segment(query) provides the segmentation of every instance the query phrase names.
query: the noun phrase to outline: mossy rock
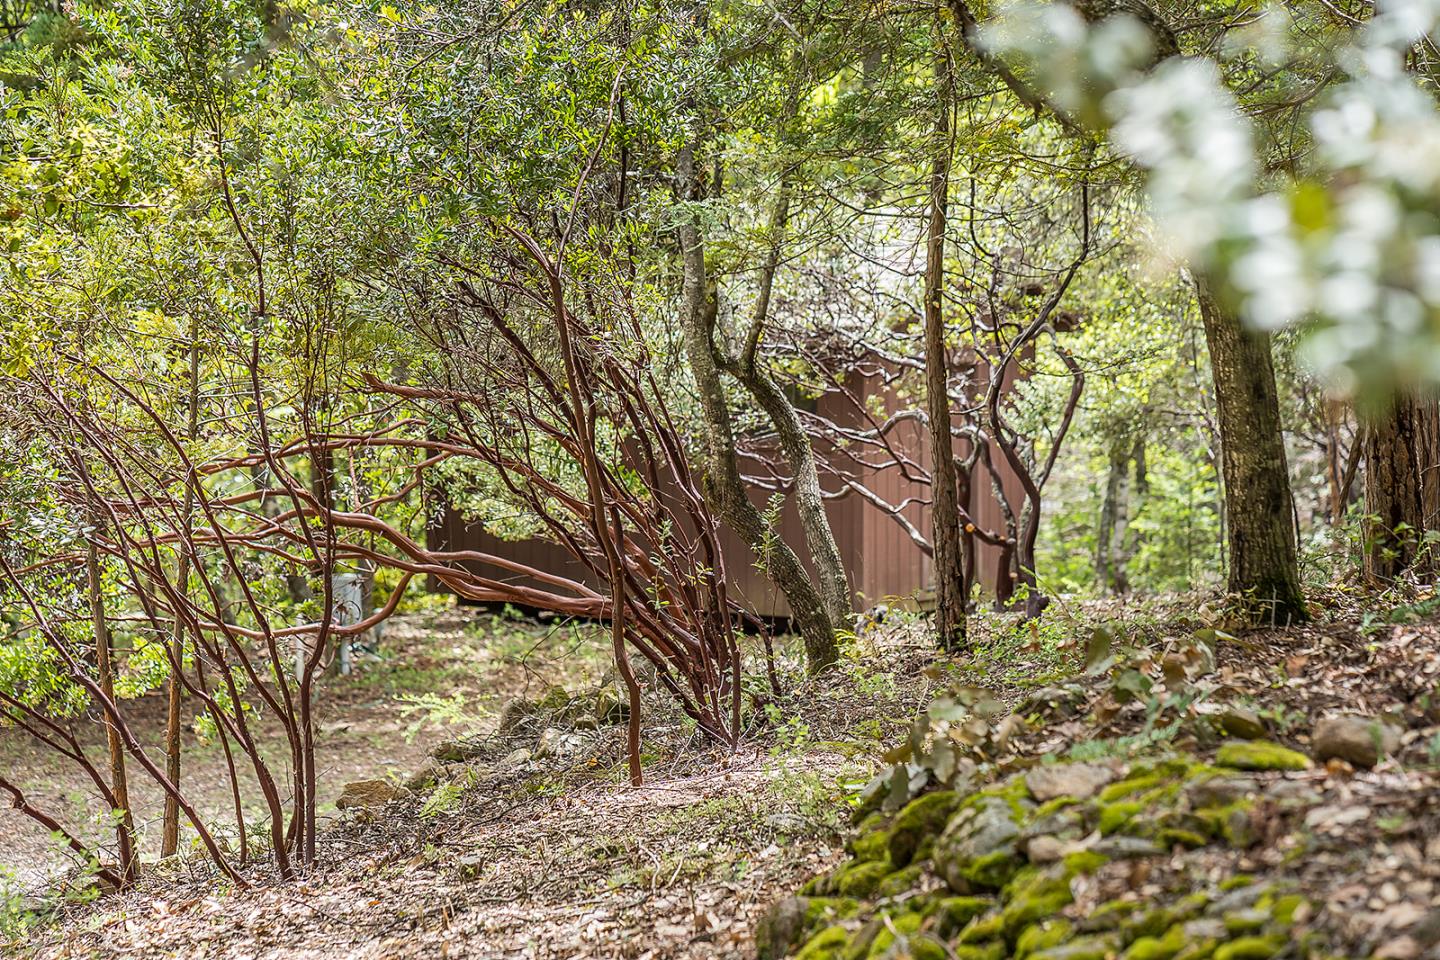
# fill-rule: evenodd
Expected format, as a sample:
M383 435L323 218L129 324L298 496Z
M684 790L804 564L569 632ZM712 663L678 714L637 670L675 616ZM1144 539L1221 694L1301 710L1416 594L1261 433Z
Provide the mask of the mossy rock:
M974 919L984 914L994 906L994 901L987 898L968 896L957 896L940 899L934 909L938 932L943 936L949 937L954 935Z
M1073 901L1069 880L1063 873L1045 873L1031 876L1015 882L1008 891L1008 901L1001 913L1003 933L1008 941L1014 942L1025 927L1056 915Z
M1257 907L1228 912L1221 918L1228 933L1232 936L1237 936L1257 933L1263 930L1272 919L1269 911Z
M1013 956L1018 960L1040 951L1059 945L1073 936L1073 926L1068 920L1057 918L1030 925L1020 932L1016 940Z
M997 912L975 918L961 930L956 939L959 944L976 944L998 939L1002 936L1004 929L1003 917L1001 913Z
M849 935L843 927L837 925L824 928L810 938L795 956L795 960L840 960L849 942Z
M1171 960L1187 945L1183 927L1178 925L1172 926L1163 936L1143 936L1133 941L1121 956L1121 960Z
M1022 807L1018 814L1014 806L1020 803L1019 799L996 795L990 795L967 801L952 817L946 831L937 842L933 856L938 867L956 893L970 893L977 889L997 889L1009 881L1024 863L1017 846L1020 833L1018 822L1026 810Z
M1133 818L1145 809L1145 805L1137 800L1125 800L1110 803L1102 808L1098 821L1098 828L1103 836L1119 832L1128 825Z
M1125 940L1133 940L1146 937L1163 939L1170 929L1181 919L1191 919L1200 914L1200 908L1177 908L1170 906L1160 906L1145 911L1131 918L1121 929Z
M1231 846L1243 849L1253 844L1256 838L1251 815L1253 804L1247 800L1241 800L1226 806L1215 808L1206 808L1195 811L1196 816L1206 824L1207 831L1213 836L1222 839Z
M857 862L842 866L833 876L833 892L842 896L862 898L870 897L882 880L892 872L892 866L888 859L879 861Z
M1222 745L1217 753L1216 761L1219 765L1243 770L1264 771L1296 771L1310 769L1313 765L1311 760L1304 754L1269 741L1229 741Z
M1100 791L1097 799L1103 804L1111 804L1127 797L1141 793L1158 785L1163 781L1161 773L1150 772L1138 775L1134 775L1125 779L1111 784Z
M851 844L854 860L863 862L884 860L889 857L890 838L888 831L881 829L864 834L854 839Z
M1268 960L1279 955L1287 945L1286 939L1279 936L1246 936L1218 946L1214 953L1214 960Z
M1110 857L1093 850L1081 850L1066 854L1062 862L1068 876L1093 874L1111 861Z
M1110 937L1082 937L1046 949L1031 955L1030 960L1106 960L1113 955L1116 949L1116 942Z
M920 797L912 801L897 814L889 833L889 852L891 860L898 867L904 867L910 863L924 838L938 834L943 830L951 814L959 804L960 798L952 791L938 791Z
M1159 843L1166 847L1182 846L1191 849L1202 847L1208 845L1209 841L1205 835L1181 828L1163 828L1157 833L1156 838Z
M982 944L957 944L950 947L950 953L955 960L1004 960L1006 953L1005 945L999 941Z
M1278 923L1288 926L1294 922L1297 911L1309 902L1303 896L1296 894L1287 894L1274 899L1273 903L1264 902L1267 898L1262 899L1261 904L1268 908Z
M892 872L886 876L875 888L874 893L875 897L894 897L902 895L913 889L919 882L924 873L924 864L915 863L908 866Z
M1133 900L1114 900L1100 904L1087 915L1079 924L1080 929L1088 932L1130 929L1134 921L1134 915L1142 908L1142 904Z
M924 916L918 912L910 911L892 916L876 933L866 953L866 958L881 958L887 956L902 938L909 955L917 960L941 959L946 955L938 940L920 933L925 920Z
M861 903L852 898L814 897L797 896L784 899L773 904L756 927L755 940L758 957L762 960L776 960L787 955L795 946L819 928L853 916L859 911Z

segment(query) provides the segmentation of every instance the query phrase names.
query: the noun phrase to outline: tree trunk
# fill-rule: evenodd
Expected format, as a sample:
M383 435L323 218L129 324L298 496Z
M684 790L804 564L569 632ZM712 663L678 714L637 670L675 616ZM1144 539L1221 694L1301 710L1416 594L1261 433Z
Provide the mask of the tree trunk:
M853 611L850 584L825 508L814 451L792 404L770 375L758 364L758 350L765 326L789 210L790 186L782 181L768 222L769 247L761 270L759 291L750 325L740 356L724 364L726 369L748 391L768 417L776 431L792 477L792 493L826 611L834 627L849 623Z
M1129 523L1132 511L1132 490L1144 482L1143 441L1118 440L1111 443L1106 487L1097 534L1095 571L1097 584L1104 593L1123 594L1129 591L1127 564L1132 551Z
M701 404L701 411L706 424L706 467L704 481L706 492L720 517L751 547L760 565L784 595L805 645L808 669L814 674L839 660L834 628L816 588L793 551L775 529L771 529L750 499L739 470L732 425L713 342L716 308L708 283L699 226L693 216L685 216L677 228L682 258L684 299L682 315L687 356ZM684 198L691 200L699 194L692 146L681 150L677 167Z
M1217 304L1204 280L1196 278L1197 296L1210 354L1221 446L1229 559L1228 590L1239 597L1258 622L1279 625L1305 622L1309 619L1299 581L1294 515L1269 334L1243 327L1238 316Z
M1389 581L1418 563L1427 572L1436 567L1425 546L1426 532L1435 529L1440 501L1440 405L1434 397L1399 396L1386 414L1369 422L1364 433L1366 519L1365 532L1367 574L1380 581Z
M107 710L105 717L111 777L111 790L115 799L118 820L116 824L117 844L121 876L126 883L132 882L138 874L138 865L133 818L129 803L124 744L116 721ZM97 547L93 538L87 538L86 561L88 595L96 653L98 687L109 702L115 702L111 638L106 616Z
M739 368L736 372L737 379L751 394L767 415L775 429L792 475L792 493L803 533L818 575L819 589L826 612L833 625L848 624L853 611L850 586L841 555L825 510L815 454L791 403L773 379L760 370Z
M184 661L184 632L183 621L177 612L170 637L170 667L165 744L167 777L178 789L181 782L181 731L183 688L180 677ZM177 561L176 588L182 600L187 597L191 566L189 528L195 500L195 479L187 478L180 522L185 526L184 534L177 542ZM188 414L186 437L193 442L198 432L199 400L199 323L192 317L190 329ZM176 798L167 795L163 811L161 857L171 857L178 851L180 809Z
M968 601L958 499L958 488L948 391L948 365L943 308L945 234L948 210L948 184L951 162L949 63L942 46L935 59L936 104L929 191L924 288L924 324L926 399L932 458L932 541L936 586L936 622L940 647L949 653L963 649L966 644L966 606Z

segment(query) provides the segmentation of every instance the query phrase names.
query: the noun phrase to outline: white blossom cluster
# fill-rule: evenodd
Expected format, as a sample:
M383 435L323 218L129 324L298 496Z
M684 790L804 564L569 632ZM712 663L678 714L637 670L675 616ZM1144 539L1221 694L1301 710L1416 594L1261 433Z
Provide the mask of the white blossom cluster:
M1337 52L1334 66L1343 80L1326 91L1305 114L1313 144L1300 171L1280 176L1263 171L1261 137L1209 59L1176 57L1150 68L1149 34L1141 24L1124 16L1090 26L1068 5L1010 6L983 35L990 50L1020 65L1059 110L1093 127L1108 130L1112 143L1145 170L1153 214L1188 264L1219 278L1249 323L1270 329L1299 324L1307 327L1306 356L1341 388L1381 397L1402 384L1440 383L1440 109L1433 94L1407 66L1407 53L1433 36L1440 21L1440 0L1382 0L1376 15ZM1252 37L1263 60L1279 58L1286 15L1278 7L1267 13Z

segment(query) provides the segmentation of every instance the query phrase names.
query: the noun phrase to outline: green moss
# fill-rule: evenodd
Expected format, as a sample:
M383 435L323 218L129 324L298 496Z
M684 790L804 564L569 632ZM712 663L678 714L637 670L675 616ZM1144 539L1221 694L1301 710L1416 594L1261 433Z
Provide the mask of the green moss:
M1017 854L1012 850L999 850L977 858L960 870L961 875L974 886L986 889L998 889L1006 884L1020 868L1021 862Z
M1264 928L1271 918L1269 911L1256 908L1232 911L1224 915L1223 920L1227 932L1233 936L1254 933Z
M1267 904L1277 922L1288 926L1294 922L1296 912L1307 902L1305 898L1296 894L1288 894L1275 899L1274 904Z
M1222 807L1205 808L1195 811L1195 815L1203 822L1212 836L1223 839L1232 846L1243 848L1250 846L1255 839L1250 816L1253 805L1249 800L1240 800Z
M1140 903L1132 900L1113 900L1099 905L1086 917L1083 925L1085 929L1101 931L1119 929L1140 907Z
M909 940L909 953L911 960L948 960L949 955L944 944L928 934L921 934Z
M944 936L951 936L972 920L988 911L993 905L993 901L980 897L959 896L945 898L938 901L934 911L937 921L937 929Z
M1031 960L1107 960L1114 953L1115 945L1112 939L1101 937L1087 937L1070 941L1047 949L1032 955Z
M924 871L923 864L915 863L887 875L875 888L874 895L878 897L895 897L908 892L917 885Z
M1068 906L1073 900L1068 879L1063 876L1047 874L1033 878L1022 887L1015 889L1008 904L1002 911L1002 927L1007 939L1014 941L1024 927L1052 916Z
M1117 832L1128 823L1133 817L1144 809L1144 805L1137 801L1119 801L1109 804L1102 809L1098 824L1099 829L1103 836Z
M822 923L851 918L859 912L861 905L860 901L846 897L815 897L809 899L806 905L805 922L806 930L814 929Z
M1193 849L1204 846L1209 842L1206 836L1196 832L1180 828L1167 828L1159 831L1156 838L1163 846L1170 847L1178 845Z
M1062 861L1069 876L1092 874L1110 862L1110 858L1095 851L1085 850L1066 854Z
M822 930L809 939L795 956L795 960L838 960L841 952L848 945L849 936L841 926L831 926Z
M1168 907L1161 906L1149 910L1131 920L1125 931L1128 938L1151 937L1161 937L1175 924L1178 916L1177 911ZM1193 915L1198 915L1199 911L1195 910Z
M949 947L954 960L1003 960L1006 956L1005 945L999 941L985 944L959 944Z
M1248 886L1252 885L1255 881L1254 875L1246 873L1240 873L1231 876L1220 882L1218 886L1222 892L1226 892Z
M1285 940L1277 936L1245 936L1220 946L1214 951L1214 960L1267 960L1278 955L1286 946Z
M888 860L853 863L843 867L835 873L833 887L835 892L844 896L863 898L871 896L881 881L892 872L892 866Z
M1103 804L1108 804L1151 788L1160 782L1161 778L1158 774L1148 773L1138 776L1134 776L1111 784L1100 791L1098 795L1099 801Z
M1033 821L1042 820L1067 808L1078 805L1080 801L1074 797L1062 796L1046 802L1036 808L1031 816Z
M1122 960L1172 960L1186 945L1186 937L1182 926L1177 924L1169 929L1163 936L1144 936L1134 940L1122 955Z
M889 917L889 921L880 928L871 942L866 957L877 958L884 956L896 942L897 934L907 940L918 933L925 918L919 913L912 910Z
M932 859L935 845L937 840L937 835L927 835L921 841L915 850L911 862L915 862Z
M1312 766L1310 759L1303 754L1269 741L1228 741L1219 748L1216 760L1219 765L1246 770L1305 770Z
M889 854L892 861L898 868L909 864L923 839L941 832L951 814L959 804L959 797L952 791L938 791L920 797L910 802L897 816L889 832Z
M877 830L857 837L852 841L851 848L855 860L865 862L883 860L889 856L889 845L890 839L889 832L885 830Z
M874 811L865 815L855 826L855 837L861 837L879 831L885 830L889 822L889 818L879 811ZM851 849L853 853L853 843Z
M1205 891L1199 891L1182 898L1169 908L1168 912L1173 922L1182 923L1199 917L1209 905L1211 898Z
M1055 919L1026 927L1017 937L1013 956L1018 959L1060 944L1070 938L1074 928L1069 921L1062 919Z
M969 924L962 929L956 939L959 944L973 944L996 939L1000 937L1004 929L1003 918L1001 914L997 912L973 919Z

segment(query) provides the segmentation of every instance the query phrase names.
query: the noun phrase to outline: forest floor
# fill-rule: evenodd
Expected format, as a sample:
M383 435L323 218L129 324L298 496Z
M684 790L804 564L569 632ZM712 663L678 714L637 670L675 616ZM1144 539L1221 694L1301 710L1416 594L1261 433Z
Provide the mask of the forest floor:
M586 631L446 613L397 621L361 675L335 683L324 722L333 793L347 780L381 776L402 784L442 738L458 738L466 759L440 767L438 780L381 805L340 813L327 805L319 870L303 880L231 891L213 882L201 861L159 866L131 893L62 908L0 954L39 958L327 958L686 958L755 956L755 930L769 906L842 861L856 790L890 765L885 758L935 693L962 683L983 685L990 696L1012 707L1041 690L1065 690L1073 708L1033 720L997 760L998 773L1026 769L1042 757L1124 764L1171 749L1210 755L1216 744L1200 731L1228 709L1258 717L1269 738L1308 752L1314 720L1336 711L1395 717L1404 730L1393 756L1370 770L1335 761L1281 774L1263 773L1253 848L1174 850L1126 877L1137 897L1175 871L1221 883L1241 874L1283 874L1318 906L1307 922L1326 937L1332 955L1416 960L1440 950L1440 916L1440 630L1426 605L1292 630L1251 631L1220 639L1184 707L1171 717L1158 697L1116 698L1126 672L1153 663L1156 678L1195 648L1192 633L1210 618L1198 603L1163 608L1099 605L1052 610L1043 623L1017 627L985 617L973 658L937 665L921 624L899 618L860 633L839 671L804 682L782 658L789 686L733 754L707 748L661 700L646 705L644 786L625 783L623 729L585 721L607 679L603 641ZM1086 669L1090 625L1104 621L1124 643L1101 669ZM76 789L32 759L25 776L63 802ZM13 817L0 822L0 859L13 865L25 855ZM522 697L547 704L541 714L500 730L505 705ZM221 809L228 792L207 801Z

